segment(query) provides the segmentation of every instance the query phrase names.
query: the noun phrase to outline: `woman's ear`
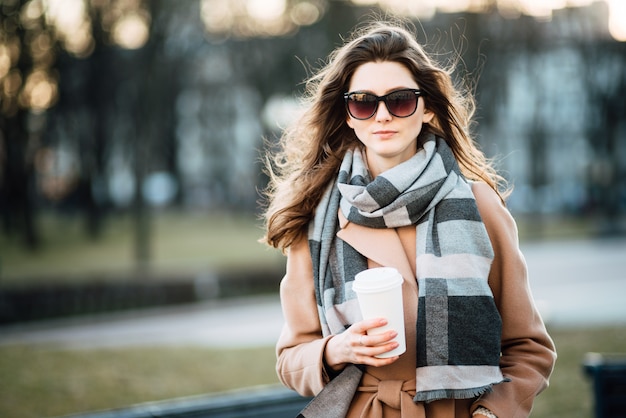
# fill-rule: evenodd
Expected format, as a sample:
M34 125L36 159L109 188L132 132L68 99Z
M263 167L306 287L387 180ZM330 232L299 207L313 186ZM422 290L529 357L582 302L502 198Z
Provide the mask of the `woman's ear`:
M424 115L422 121L424 123L429 123L434 117L434 112L433 112L428 109L424 109Z
M350 115L346 115L346 122L348 126L352 129L354 129L352 122L352 117L351 119Z

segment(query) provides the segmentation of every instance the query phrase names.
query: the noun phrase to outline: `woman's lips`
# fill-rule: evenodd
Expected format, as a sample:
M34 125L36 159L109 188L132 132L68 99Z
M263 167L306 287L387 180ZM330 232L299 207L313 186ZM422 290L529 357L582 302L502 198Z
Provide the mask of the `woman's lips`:
M375 131L374 134L375 135L382 139L387 139L393 137L397 132L398 131L388 130L377 130L379 131Z

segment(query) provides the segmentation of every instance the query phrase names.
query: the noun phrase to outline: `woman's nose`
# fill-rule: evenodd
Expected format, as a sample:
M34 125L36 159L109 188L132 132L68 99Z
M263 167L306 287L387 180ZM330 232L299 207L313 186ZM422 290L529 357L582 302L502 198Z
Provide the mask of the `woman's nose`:
M385 102L381 100L382 101L379 101L377 110L375 115L375 119L381 121L386 120L390 120L392 115L390 113Z

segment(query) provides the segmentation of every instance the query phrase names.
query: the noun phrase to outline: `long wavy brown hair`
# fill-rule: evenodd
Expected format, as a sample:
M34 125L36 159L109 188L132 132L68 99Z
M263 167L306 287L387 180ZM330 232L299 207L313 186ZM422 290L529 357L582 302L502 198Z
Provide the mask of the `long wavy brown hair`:
M475 106L473 97L467 89L456 88L451 77L452 71L438 65L426 53L411 30L404 25L386 22L374 22L356 31L342 46L331 53L327 64L307 80L304 100L307 105L299 120L283 131L276 151L266 153L266 170L271 180L264 193L267 200L264 215L266 234L263 240L270 246L284 250L307 231L307 226L329 182L334 181L346 151L362 144L346 122L347 117L343 96L356 69L364 63L388 61L401 63L409 69L424 95L425 107L434 113L433 119L423 126L418 142L430 133L444 138L451 148L465 177L471 180L482 181L490 185L503 200L505 182L478 148L471 136L470 129Z

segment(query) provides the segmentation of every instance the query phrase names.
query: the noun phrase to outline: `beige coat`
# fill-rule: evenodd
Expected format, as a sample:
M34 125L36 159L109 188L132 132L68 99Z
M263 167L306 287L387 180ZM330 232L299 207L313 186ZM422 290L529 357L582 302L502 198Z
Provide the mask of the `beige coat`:
M457 401L451 400L438 401L427 404L411 402L415 391L415 336L418 290L415 275L415 227L407 227L396 229L370 229L340 220L339 236L368 258L370 267L382 265L396 267L404 277L403 291L405 315L407 351L393 364L381 368L368 367L352 402L348 417L382 417L391 417L466 418L480 405L487 407L500 418L529 416L535 396L546 388L556 357L554 346L535 307L529 288L525 261L519 249L516 224L493 190L483 183L474 183L472 189L495 252L488 281L503 320L501 368L504 375L512 381L494 386L493 391L475 399ZM306 238L291 246L288 256L286 274L281 282L281 301L286 321L277 345L277 371L281 382L306 397L320 392L329 379L323 364L324 350L329 337L323 338L319 321L314 293L312 263Z

